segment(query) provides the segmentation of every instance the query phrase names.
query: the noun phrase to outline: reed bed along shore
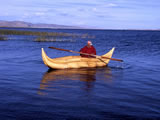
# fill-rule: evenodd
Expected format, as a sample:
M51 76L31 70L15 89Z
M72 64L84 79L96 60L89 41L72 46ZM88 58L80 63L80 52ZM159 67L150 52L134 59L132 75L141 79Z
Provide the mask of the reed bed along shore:
M5 30L7 29L3 30L1 28L0 33L0 34L5 35L24 35L39 36L77 36L75 34L65 33L64 33L58 32L60 33L56 32L41 32L31 31L27 31L13 30Z
M94 38L94 36L91 36L87 34L78 34L72 33L56 32L43 32L33 31L17 30L12 30L0 29L0 35L4 37L1 37L0 39L2 39L3 41L4 38L7 39L7 36L21 35L28 36L34 36L33 39L34 37L34 41L41 42L47 42L62 41L66 41L71 42L75 41L75 38Z
M62 38L50 37L52 38L46 37L39 37L37 38L33 41L38 42L76 42L76 40L71 38Z
M0 41L3 41L8 39L3 35L0 35Z

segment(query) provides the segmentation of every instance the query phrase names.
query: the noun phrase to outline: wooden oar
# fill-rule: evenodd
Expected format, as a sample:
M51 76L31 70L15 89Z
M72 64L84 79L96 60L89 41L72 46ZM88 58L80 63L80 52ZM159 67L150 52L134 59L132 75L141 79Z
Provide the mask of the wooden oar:
M111 60L123 62L123 60L114 58L110 58L102 56L95 55L91 54L84 53L75 51L64 49L53 47L49 47L49 48L63 51L75 53L86 55L87 55L100 58L110 59Z

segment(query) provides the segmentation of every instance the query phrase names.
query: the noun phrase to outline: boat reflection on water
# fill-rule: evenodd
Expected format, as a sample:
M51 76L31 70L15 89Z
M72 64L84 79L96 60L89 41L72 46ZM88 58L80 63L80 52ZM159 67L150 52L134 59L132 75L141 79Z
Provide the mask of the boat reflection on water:
M37 94L44 95L43 92L44 90L48 90L52 88L52 90L57 90L53 88L57 88L56 84L54 83L59 82L66 80L76 80L82 82L83 82L84 86L83 85L84 90L88 92L89 91L92 89L93 89L96 79L99 80L103 80L109 82L107 83L111 83L112 82L112 78L111 69L108 67L105 67L101 68L89 68L73 69L55 70L50 69L44 74L40 84L40 88ZM63 87L65 87L65 85L60 86ZM63 84L65 84L64 81Z

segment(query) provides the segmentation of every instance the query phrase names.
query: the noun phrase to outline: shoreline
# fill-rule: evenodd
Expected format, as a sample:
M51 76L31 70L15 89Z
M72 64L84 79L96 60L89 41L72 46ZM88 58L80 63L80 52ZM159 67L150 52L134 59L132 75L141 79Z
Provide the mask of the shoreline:
M43 28L33 27L0 27L0 29L6 29L4 28L8 29L6 28L13 29L11 28L16 29L46 29L61 30L93 30L108 31L160 31L160 29L106 29L92 28L51 28L43 27L45 28L41 27Z

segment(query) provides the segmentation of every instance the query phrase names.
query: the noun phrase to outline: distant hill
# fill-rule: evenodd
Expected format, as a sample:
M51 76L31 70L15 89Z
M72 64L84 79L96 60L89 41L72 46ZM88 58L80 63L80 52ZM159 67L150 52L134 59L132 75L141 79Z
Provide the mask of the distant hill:
M70 26L61 25L53 24L49 24L39 23L35 24L27 22L19 21L4 21L0 20L0 27L13 27L28 28L46 28L61 29L82 29L82 27Z

